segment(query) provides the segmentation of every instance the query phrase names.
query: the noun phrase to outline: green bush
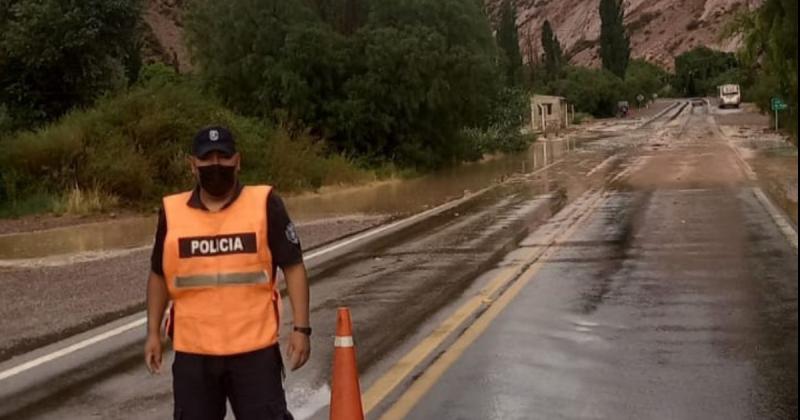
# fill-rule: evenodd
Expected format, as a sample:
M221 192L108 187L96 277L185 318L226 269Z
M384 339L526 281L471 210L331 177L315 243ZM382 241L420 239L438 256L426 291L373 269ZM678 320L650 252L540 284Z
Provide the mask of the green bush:
M17 200L6 200L0 199L0 218L16 218L27 215L47 213L55 211L61 207L62 200L57 196L51 193L43 192L36 192Z
M669 73L660 67L644 60L632 60L628 68L626 77L624 82L626 99L632 104L639 103L636 99L638 95L642 95L646 98L644 102L649 102L652 98L652 94L662 94L669 81Z
M118 96L101 99L94 108L72 112L57 122L33 132L24 132L2 140L4 146L0 152L0 199L21 203L33 195L69 196L71 191L91 192L96 197L116 197L122 205L150 205L166 194L189 188L193 183L186 158L193 135L202 127L217 123L230 127L237 138L243 154L243 179L249 182L270 183L285 191L315 188L327 183L345 183L368 178L370 173L359 169L341 156L327 157L323 145L302 136L291 138L284 131L271 128L258 121L236 115L220 105L211 97L187 83L138 87ZM115 200L101 200L105 208ZM96 209L97 205L92 204L86 208ZM332 172L341 171L341 176Z
M25 128L56 119L76 106L87 106L105 92L126 87L131 72L138 62L138 24L142 15L142 2L138 0L95 0L73 1L49 0L5 0L0 3L0 105L4 105L14 120L14 128Z
M139 84L151 86L164 86L181 83L185 81L185 76L180 75L174 67L158 62L157 63L149 64L142 67L137 78Z
M316 189L324 185L349 184L375 179L368 171L358 168L349 160L339 155L327 155L324 143L315 140L304 134L290 138L286 130L278 130L271 134L269 142L259 137L249 137L239 143L242 154L242 174L244 182L259 183L267 181L283 190L296 191Z
M585 122L591 121L593 118L593 116L589 114L582 112L576 112L573 119L573 124L579 125Z
M530 122L529 108L530 104L530 96L524 89L512 87L501 89L492 102L491 111L487 116L486 121L481 126L464 128L460 131L458 143L463 145L463 149L460 153L466 160L478 160L486 154L495 152L512 153L523 151L536 139L533 135L521 133L523 126Z
M609 71L579 67L571 67L566 70L566 74L564 78L553 83L551 87L552 93L566 98L568 102L575 105L577 111L589 113L596 117L610 117L616 114L617 102L625 98L625 89L622 81Z

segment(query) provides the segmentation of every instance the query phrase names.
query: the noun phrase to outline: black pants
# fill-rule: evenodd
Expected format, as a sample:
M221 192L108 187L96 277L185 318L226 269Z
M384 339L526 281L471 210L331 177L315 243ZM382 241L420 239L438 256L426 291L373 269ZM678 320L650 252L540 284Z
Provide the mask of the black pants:
M242 354L227 356L210 356L176 352L173 367L174 409L174 420L223 420L226 414L226 399L229 399L234 414L237 420L291 420L292 416L287 409L284 391L282 383L283 366L278 344L264 349Z

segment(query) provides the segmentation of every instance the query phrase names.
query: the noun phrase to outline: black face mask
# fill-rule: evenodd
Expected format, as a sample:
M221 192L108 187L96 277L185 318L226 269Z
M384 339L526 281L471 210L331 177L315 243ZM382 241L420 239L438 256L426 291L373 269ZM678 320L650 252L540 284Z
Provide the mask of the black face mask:
M199 173L199 181L201 188L214 197L224 197L234 186L236 182L236 166L214 165L208 166L200 166L197 168Z

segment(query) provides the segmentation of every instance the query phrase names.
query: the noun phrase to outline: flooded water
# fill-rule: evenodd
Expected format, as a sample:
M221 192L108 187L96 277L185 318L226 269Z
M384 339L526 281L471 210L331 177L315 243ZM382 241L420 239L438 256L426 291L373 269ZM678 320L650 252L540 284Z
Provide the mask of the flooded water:
M54 255L80 253L92 251L137 247L152 242L157 218L153 217L139 217L106 222L79 225L29 233L12 234L0 236L0 259L24 259L37 258Z
M796 226L798 222L798 158L797 147L785 141L784 137L760 126L723 127L722 131L731 138L742 155L752 167L757 175L758 184L766 191L770 198L790 219Z
M537 143L525 153L488 159L481 162L462 165L423 177L410 180L389 181L361 187L350 188L321 194L310 194L287 198L287 205L293 218L300 222L352 214L381 214L402 215L418 212L461 196L466 192L473 192L501 181L511 175L529 173L540 169L559 159L577 145L571 141L554 141Z
M572 140L537 141L528 151L519 154L496 157L476 163L466 164L410 180L396 180L320 193L286 197L285 201L293 218L298 223L348 215L386 215L401 216L421 211L461 196L466 192L476 191L499 182L512 175L533 172L553 163L574 148L579 147L583 140ZM17 260L41 258L51 256L144 247L152 242L156 221L156 216L149 216L67 227L30 233L0 235L0 260Z

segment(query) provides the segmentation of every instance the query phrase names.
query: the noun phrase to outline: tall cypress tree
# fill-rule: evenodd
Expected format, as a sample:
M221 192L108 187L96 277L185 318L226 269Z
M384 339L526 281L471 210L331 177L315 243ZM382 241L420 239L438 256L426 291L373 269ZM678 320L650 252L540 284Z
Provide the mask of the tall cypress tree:
M517 16L515 3L511 0L505 0L501 7L501 18L497 33L497 41L498 45L505 54L507 60L506 67L507 82L512 85L517 85L521 83L522 69L523 63L519 43L519 37L516 24Z
M551 80L558 78L564 63L564 57L562 48L556 35L553 31L550 22L546 20L542 28L542 35L541 40L544 53L544 63L547 74L547 78Z
M619 77L624 79L630 59L631 52L630 43L630 39L626 31L624 24L624 9L622 4L622 0L601 0L600 5L601 28L600 53L604 68L610 71Z

